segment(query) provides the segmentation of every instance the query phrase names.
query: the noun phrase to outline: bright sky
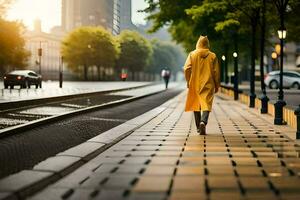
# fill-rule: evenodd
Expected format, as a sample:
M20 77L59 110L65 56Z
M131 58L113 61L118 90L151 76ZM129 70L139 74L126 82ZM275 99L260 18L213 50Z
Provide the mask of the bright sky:
M47 32L54 26L61 24L61 0L15 0L15 3L12 5L7 14L7 18L11 20L21 20L29 29L33 29L33 21L38 18L42 20L42 29ZM136 12L138 10L143 9L148 5L142 0L132 0L132 17L133 23L138 24L144 24L145 22L143 19L145 18L145 14Z

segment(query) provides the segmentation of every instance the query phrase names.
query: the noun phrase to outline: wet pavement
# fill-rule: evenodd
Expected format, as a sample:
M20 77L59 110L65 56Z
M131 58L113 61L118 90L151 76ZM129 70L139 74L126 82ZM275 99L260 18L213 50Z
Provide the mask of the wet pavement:
M36 164L56 154L81 143L89 139L126 121L144 113L149 110L154 108L181 92L183 88L178 86L163 92L128 103L111 107L96 111L92 111L82 115L71 117L41 126L36 128L3 138L0 141L0 177L26 169L30 169ZM45 117L46 112L42 112L35 110L34 113L30 109L23 113L14 113L14 115L9 115L17 117L15 123L18 123L18 117L21 116L23 120L32 120L32 114L38 114L39 117ZM74 109L75 105L86 105L87 101L83 101L79 99L74 102L69 102L66 104L73 104L72 109ZM103 98L107 98L108 101L112 101L112 97L119 97L123 98L124 95L108 95L99 97L99 99ZM90 104L97 103L96 99L90 99ZM155 89L149 88L143 92L155 91ZM59 110L49 109L53 112L57 112ZM161 90L161 88L157 88L157 90ZM141 90L137 92L141 94Z
M54 81L52 82L43 82L43 88L41 89L29 88L31 89L19 89L16 85L16 89L3 89L3 82L0 81L0 103L14 101L15 101L44 98L50 97L61 96L77 94L95 92L120 89L135 87L150 84L150 82L69 82L67 81L63 83L63 88L59 88L59 83Z

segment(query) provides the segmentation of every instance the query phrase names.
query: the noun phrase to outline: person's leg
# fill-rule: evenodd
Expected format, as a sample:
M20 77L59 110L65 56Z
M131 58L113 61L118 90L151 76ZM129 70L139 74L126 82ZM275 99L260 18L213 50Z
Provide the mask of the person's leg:
M167 90L167 81L166 77L163 78L165 83L165 87Z
M206 133L206 126L208 122L209 112L210 111L203 111L201 117L201 121L199 127L200 136L201 135L205 135Z
M209 111L203 111L201 117L201 122L202 122L206 123L204 124L207 125L209 116Z
M166 90L168 88L169 78L167 78L166 81Z
M199 128L201 117L201 112L199 111L194 111L194 112L195 121L197 130L198 132Z

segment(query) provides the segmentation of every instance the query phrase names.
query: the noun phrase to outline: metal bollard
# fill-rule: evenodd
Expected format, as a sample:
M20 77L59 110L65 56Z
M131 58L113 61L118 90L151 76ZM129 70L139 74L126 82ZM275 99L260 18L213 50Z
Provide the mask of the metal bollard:
M296 139L300 139L300 104L298 107L294 112L294 113L296 116L297 129L296 134Z

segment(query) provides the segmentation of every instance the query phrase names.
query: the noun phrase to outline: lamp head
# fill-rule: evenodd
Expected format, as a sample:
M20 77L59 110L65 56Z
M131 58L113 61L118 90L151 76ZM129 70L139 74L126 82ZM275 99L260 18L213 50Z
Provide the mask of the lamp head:
M279 39L285 39L286 37L287 32L286 28L282 27L284 28L279 28L278 32L277 30L278 34Z

